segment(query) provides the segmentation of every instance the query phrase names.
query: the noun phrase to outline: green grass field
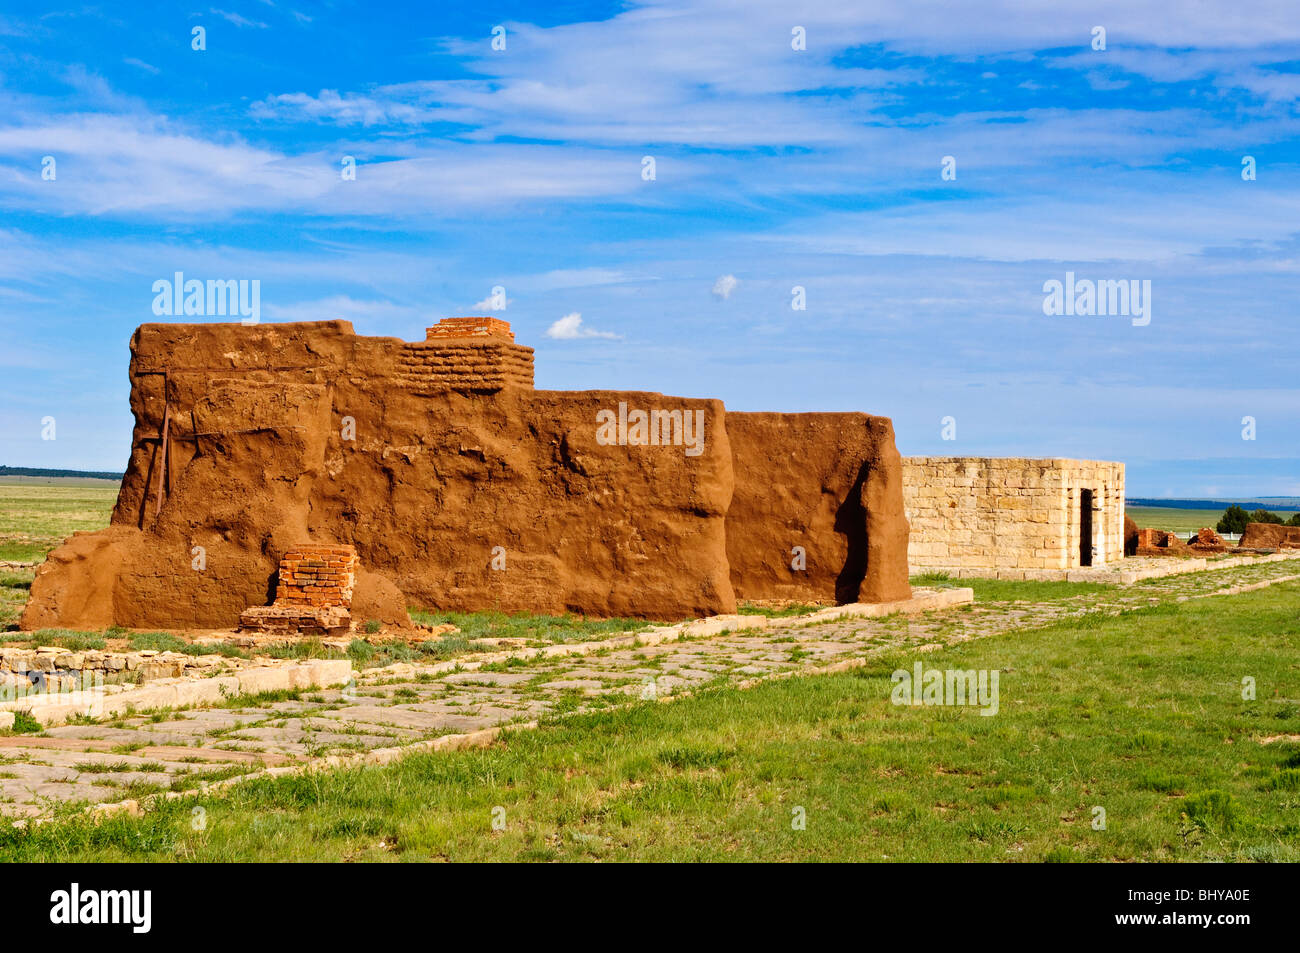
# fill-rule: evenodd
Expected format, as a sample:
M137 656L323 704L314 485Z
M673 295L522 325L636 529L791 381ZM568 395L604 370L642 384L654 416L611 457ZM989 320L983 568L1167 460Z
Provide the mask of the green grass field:
M1000 711L983 718L976 708L902 707L890 704L890 671L909 667L918 655L886 657L855 673L774 681L746 691L716 689L672 704L650 704L554 721L483 750L412 756L392 765L248 782L220 796L198 795L164 803L140 819L81 820L0 831L0 859L15 861L553 860L1300 861L1300 704L1295 659L1300 637L1300 588L1293 583L1234 597L1172 605L1021 634L1007 633L924 655L927 667L1001 670ZM1242 699L1242 678L1256 679L1258 700ZM193 810L202 806L207 828L193 830ZM1105 810L1105 830L1093 829L1098 807Z
M118 484L107 481L66 478L6 477L0 480L0 560L19 562L38 562L73 532L106 527L118 493ZM30 569L0 570L0 632L15 624L26 601L34 573Z
M1027 633L1006 633L926 653L880 658L859 672L772 681L746 691L719 688L677 701L548 720L538 731L514 733L489 749L413 756L390 765L253 781L225 792L160 802L142 818L70 819L21 829L0 824L0 861L684 860L1169 861L1300 860L1300 585L1289 583L1242 595L1169 604L1116 617L1100 615ZM72 530L105 526L114 492L99 488L0 486L0 533L55 543ZM901 707L890 704L890 673L919 659L929 668L996 669L1000 674L999 713L983 718L975 707ZM637 624L560 618L416 614L422 621L460 624L460 643L496 635L555 642L606 635ZM920 575L915 584L972 586L979 602L1050 601L1109 588L1100 585L957 580ZM16 619L33 574L0 572L0 623ZM138 647L175 647L166 635L136 636ZM95 633L44 633L40 640L94 640ZM1245 676L1257 682L1257 700L1241 697ZM194 831L194 808L203 807L207 826ZM1093 829L1097 807L1105 810L1105 830Z
M1224 514L1222 510L1209 510L1181 509L1169 507L1150 507L1128 506L1125 511L1127 516L1133 519L1139 527L1159 529L1168 532L1191 533L1205 527L1213 529Z
M74 531L101 529L106 526L118 493L118 484L104 481L40 478L9 477L0 482L0 560L27 562L40 560Z
M952 578L949 574L940 572L912 576L909 581L913 587L950 588L972 588L977 602L1053 601L1073 596L1110 590L1117 587L1107 584L1058 581L1022 581L973 578Z

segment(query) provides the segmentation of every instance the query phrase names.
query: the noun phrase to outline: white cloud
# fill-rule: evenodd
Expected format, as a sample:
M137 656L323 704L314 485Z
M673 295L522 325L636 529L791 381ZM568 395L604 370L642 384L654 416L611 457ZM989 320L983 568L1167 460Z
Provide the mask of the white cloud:
M739 283L737 278L731 274L726 274L718 278L715 282L712 289L712 294L716 297L723 300L729 299L730 296Z
M488 296L472 305L471 309L476 312L485 312L506 311L512 299L505 297L498 309L493 293Z
M1017 182L1010 170L1053 168L1063 181L1100 154L1153 170L1185 150L1266 145L1295 135L1296 117L1277 115L1300 91L1295 74L1266 69L1300 27L1286 25L1277 39L1257 23L1207 33L1217 50L1162 49L1154 44L1184 40L1186 23L1170 27L1156 3L1139 0L1116 8L1109 51L1094 54L1065 8L1081 14L1092 8L1080 0L988 0L993 9L1029 8L993 29L982 18L953 18L938 5L894 0L822 10L808 21L808 54L791 54L785 5L759 2L741 23L724 3L701 0L687 17L669 0L649 0L607 20L550 27L511 24L509 57L486 54L484 41L444 40L443 48L462 59L472 78L415 81L348 90L272 94L250 108L262 126L245 141L150 114L142 102L117 99L101 78L69 71L65 81L110 110L109 114L59 113L37 98L12 103L0 133L0 206L73 214L235 217L246 211L436 219L469 211L514 210L513 203L597 199L691 205L706 193L714 200L754 203L773 195L895 193L912 189L940 155L958 155L962 172L989 182ZM1078 50L1042 56L1043 65L1082 74L1095 86L1113 86L1140 72L1161 83L1204 77L1208 96L1246 88L1271 105L1270 122L1255 115L1227 119L1186 107L1161 110L1094 108L984 111L898 116L899 88L943 81L942 69L836 67L836 56L864 43L947 56L1026 57L1022 50ZM645 143L796 146L792 151L743 155L726 150L657 155L660 186L647 187L638 174ZM61 175L57 189L39 180L28 158L62 150L85 158L75 178ZM285 121L377 130L373 139L324 144L303 129L280 139ZM357 156L360 182L341 182L337 162L343 153ZM464 126L453 138L418 135L419 127L438 122ZM1200 9L1187 15L1204 23L1211 15ZM863 156L870 156L871 175L862 175Z
M639 156L592 149L533 144L389 143L373 148L397 157L384 161L365 161L372 148L365 143L352 144L348 153L358 156L358 175L365 183L343 181L339 174L339 152L292 154L254 146L229 135L211 137L161 116L136 113L74 113L45 117L34 110L0 127L0 205L58 211L66 214L119 215L191 218L198 213L227 218L244 211L302 211L310 214L438 218L462 209L478 213L522 199L557 201L566 199L637 195L641 189ZM56 187L42 180L31 155L85 158L76 177L60 175ZM696 177L702 171L690 160L674 164L680 180Z
M57 189L41 188L48 185L28 163L14 168L14 175L0 182L0 192L9 204L49 208L51 200L64 212L94 214L169 210L183 215L213 209L227 210L307 201L333 185L329 171L310 162L289 160L281 155L231 140L215 141L198 138L155 116L72 114L32 124L0 127L0 155L18 160L23 153L37 148L61 159L70 156L86 159L79 176L58 176Z
M573 312L552 323L545 333L548 338L560 340L570 340L587 338L619 339L619 335L608 332L598 331L582 327L582 319L579 312Z
M263 22L248 19L237 13L230 12L215 8L211 8L210 11L213 15L223 18L234 25L241 28L246 27L253 27L261 29L267 28L267 24Z
M1176 195L1153 189L1147 175L1129 174L1091 183L1088 202L1041 187L991 203L914 203L868 213L838 212L799 222L786 229L755 234L755 241L778 248L827 255L912 255L1004 261L1099 261L1160 262L1178 256L1207 255L1216 249L1281 248L1295 232L1300 215L1300 195L1289 189L1239 182L1242 187L1225 188L1222 175L1213 172L1199 177L1187 176Z
M322 89L316 96L302 92L274 95L253 104L250 111L255 118L326 122L341 125L360 125L395 124L414 125L455 118L449 110L426 107L417 103L400 101L392 97L350 93L342 94L332 89Z

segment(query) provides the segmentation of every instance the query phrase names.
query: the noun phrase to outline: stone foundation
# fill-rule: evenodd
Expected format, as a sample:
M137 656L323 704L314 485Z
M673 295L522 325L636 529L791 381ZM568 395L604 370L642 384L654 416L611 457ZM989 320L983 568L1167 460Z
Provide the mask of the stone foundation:
M48 646L31 649L8 647L0 648L0 699L15 692L37 689L54 692L74 690L90 683L112 685L124 682L134 683L176 677L204 678L225 670L243 668L248 662L218 654L192 655L176 652L148 650L125 652L101 650L72 651L64 648Z
M1202 554L1225 553L1229 548L1221 536L1213 530L1208 528L1202 528L1189 540L1188 547L1194 553Z

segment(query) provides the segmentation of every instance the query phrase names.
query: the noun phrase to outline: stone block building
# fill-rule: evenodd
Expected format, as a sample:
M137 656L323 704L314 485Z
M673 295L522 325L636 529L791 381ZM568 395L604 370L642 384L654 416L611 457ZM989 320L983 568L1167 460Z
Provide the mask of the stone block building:
M1092 460L928 456L903 458L904 505L910 525L909 562L912 572L948 571L966 575L995 575L1001 578L1063 578L1066 572L1114 563L1124 558L1124 464Z

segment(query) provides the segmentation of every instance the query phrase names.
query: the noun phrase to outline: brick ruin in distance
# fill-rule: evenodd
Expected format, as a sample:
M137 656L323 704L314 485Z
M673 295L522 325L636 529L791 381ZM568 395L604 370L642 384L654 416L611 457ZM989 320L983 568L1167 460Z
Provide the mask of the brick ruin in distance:
M716 400L622 391L538 391L533 386L533 350L516 343L507 323L490 317L440 321L421 342L356 335L348 321L272 324L145 324L132 337L130 371L134 432L129 464L108 529L70 537L38 570L21 624L24 629L130 627L229 628L251 607L294 606L277 587L277 570L305 544L355 550L351 617L405 626L407 606L453 611L497 610L671 619L734 612L738 599L885 602L910 596L901 463L889 419L860 413L735 413Z

